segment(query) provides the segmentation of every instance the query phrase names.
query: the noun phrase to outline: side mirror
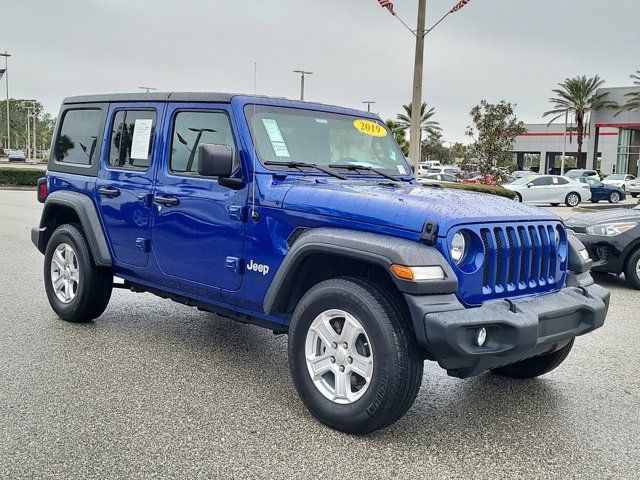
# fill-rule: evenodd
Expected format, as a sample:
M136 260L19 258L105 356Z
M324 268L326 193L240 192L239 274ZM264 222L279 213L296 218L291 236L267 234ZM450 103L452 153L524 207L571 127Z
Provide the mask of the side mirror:
M225 178L230 176L233 172L233 153L230 146L217 144L200 144L198 148L198 174L202 176Z
M531 183L529 183L525 186L527 186L527 188L531 188L533 184Z

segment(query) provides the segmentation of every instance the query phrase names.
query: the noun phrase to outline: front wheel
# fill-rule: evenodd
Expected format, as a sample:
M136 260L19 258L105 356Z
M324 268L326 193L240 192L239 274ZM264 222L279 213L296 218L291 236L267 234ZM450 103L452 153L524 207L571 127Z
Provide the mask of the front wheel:
M609 199L608 198L609 203L615 204L619 202L620 200L620 195L619 193L614 191L610 194Z
M347 433L366 433L388 426L403 416L413 403L420 388L423 370L423 360L413 334L406 323L399 299L378 284L357 278L335 278L318 283L304 295L294 311L289 330L288 352L290 369L294 384L304 404L317 419L328 426Z
M523 202L523 198L522 198L521 194L520 194L516 192L514 197L514 201L519 202L517 203L521 203Z
M570 207L575 207L579 205L581 200L581 199L580 195L574 192L572 192L567 195L565 200L565 204Z
M635 288L640 290L640 248L638 248L629 256L625 264L625 270L624 270L626 281Z
M568 344L556 351L551 353L541 355L502 367L490 370L492 373L503 376L516 379L530 379L548 373L556 368L566 359L572 348L575 339L573 338Z
M101 315L106 308L112 293L113 277L110 269L97 267L94 262L86 239L82 231L78 226L71 224L66 224L58 227L53 233L48 242L45 254L44 271L45 288L51 307L61 319L73 322L80 322L89 321Z

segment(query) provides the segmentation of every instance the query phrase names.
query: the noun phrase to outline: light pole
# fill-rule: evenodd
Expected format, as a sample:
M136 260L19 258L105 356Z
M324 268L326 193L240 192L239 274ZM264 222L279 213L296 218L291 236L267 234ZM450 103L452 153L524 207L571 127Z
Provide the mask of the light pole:
M418 166L421 159L421 117L422 95L423 66L424 54L425 19L426 5L426 0L419 0L418 11L418 19L417 23L413 86L412 105L410 132L410 149L409 156L413 162L414 172L417 176L418 170Z
M5 49L5 53L0 53L0 57L1 56L5 57L5 70L4 74L6 83L6 102L7 124L7 149L10 150L10 116L9 95L8 72L8 59L11 55L10 56Z
M146 93L148 93L153 90L153 91L157 90L157 88L145 86L140 86L139 89L142 89L146 91Z
M300 100L303 101L304 99L304 81L305 75L309 75L313 74L313 72L301 70L295 70L292 72L296 73L300 73L301 75L301 81Z
M370 112L371 112L371 104L377 103L375 101L371 101L367 100L362 102L363 104L367 104L367 111Z

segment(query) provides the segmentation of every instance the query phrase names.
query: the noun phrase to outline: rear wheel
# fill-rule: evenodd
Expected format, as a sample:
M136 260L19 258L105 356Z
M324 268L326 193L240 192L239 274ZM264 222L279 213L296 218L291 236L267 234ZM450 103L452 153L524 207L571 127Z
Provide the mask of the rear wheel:
M608 199L609 203L615 204L619 202L620 200L620 194L617 192L615 191L611 193Z
M58 316L64 320L75 322L89 321L101 315L106 308L112 291L113 277L110 269L97 267L90 252L87 241L82 231L77 225L66 224L58 227L53 233L48 242L45 254L44 270L45 288L50 304Z
M580 204L581 198L579 194L574 192L571 192L566 196L565 200L565 204L570 207L574 207Z
M625 269L624 271L626 280L636 289L640 289L640 248L638 248L627 258L625 265Z
M570 352L574 343L574 338L569 343L557 351L550 353L541 355L512 364L490 370L495 374L517 379L527 379L536 377L548 373L558 367L566 358Z
M398 299L386 289L375 283L355 278L337 278L324 281L314 286L305 294L294 311L289 332L288 352L290 368L295 386L304 404L316 418L330 427L349 433L366 433L388 426L400 418L412 405L420 387L423 369L423 360L413 334L408 326Z

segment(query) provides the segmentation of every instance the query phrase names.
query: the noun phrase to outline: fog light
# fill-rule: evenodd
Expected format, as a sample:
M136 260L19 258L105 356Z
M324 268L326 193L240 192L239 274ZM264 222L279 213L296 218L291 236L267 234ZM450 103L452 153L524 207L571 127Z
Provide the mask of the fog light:
M475 341L476 346L481 347L485 344L487 337L487 332L485 328L481 328L476 332Z

